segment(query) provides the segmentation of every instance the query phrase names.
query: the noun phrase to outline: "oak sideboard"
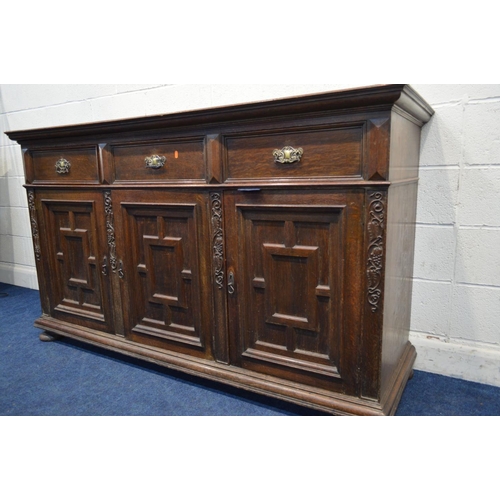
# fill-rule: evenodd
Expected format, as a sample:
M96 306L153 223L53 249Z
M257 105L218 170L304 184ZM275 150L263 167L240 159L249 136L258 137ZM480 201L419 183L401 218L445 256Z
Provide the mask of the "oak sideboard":
M338 415L394 415L417 354L409 339L421 127L432 117L433 109L408 85L392 84L165 115L6 133L22 146L29 212L43 315L35 321L46 341L65 336L191 374Z

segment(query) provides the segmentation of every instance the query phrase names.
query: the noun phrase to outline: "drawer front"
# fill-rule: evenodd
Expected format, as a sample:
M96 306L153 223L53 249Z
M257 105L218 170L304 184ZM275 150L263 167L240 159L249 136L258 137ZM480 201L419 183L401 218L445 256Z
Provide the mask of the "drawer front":
M324 128L308 131L293 131L241 136L226 136L225 145L227 153L226 160L226 177L228 181L235 180L268 179L272 178L279 179L344 177L362 177L363 125L347 127Z
M205 170L204 137L189 140L169 141L136 145L118 145L113 148L115 171L115 182L129 182L134 181L157 182L205 181Z
M31 152L32 161L34 173L34 181L54 183L99 183L97 147L88 147L86 148L51 150L36 150Z

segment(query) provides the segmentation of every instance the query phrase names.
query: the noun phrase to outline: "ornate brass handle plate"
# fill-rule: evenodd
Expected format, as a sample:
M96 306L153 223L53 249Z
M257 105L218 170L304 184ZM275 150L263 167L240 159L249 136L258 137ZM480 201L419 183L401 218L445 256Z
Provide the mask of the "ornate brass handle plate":
M291 164L296 162L300 162L304 152L302 148L295 149L294 147L286 146L280 150L276 149L273 153L275 163L287 164Z
M158 169L164 167L164 166L166 162L166 158L165 156L153 155L153 156L145 158L145 167L147 168Z
M70 170L71 166L71 163L67 160L63 158L61 158L61 159L57 161L55 165L56 173L60 175L68 174Z

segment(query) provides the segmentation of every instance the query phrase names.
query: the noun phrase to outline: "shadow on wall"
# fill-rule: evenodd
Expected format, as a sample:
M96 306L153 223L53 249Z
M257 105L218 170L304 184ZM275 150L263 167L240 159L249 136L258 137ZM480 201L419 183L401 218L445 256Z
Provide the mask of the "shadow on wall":
M451 88L451 94L457 97L454 102L435 108L436 114L422 131L420 183L418 201L418 221L415 262L411 329L421 343L416 368L425 371L491 384L498 380L498 362L500 338L498 327L500 316L498 285L495 271L487 273L486 268L494 270L498 265L496 228L482 227L491 224L492 199L487 194L497 189L499 175L487 172L494 172L471 147L473 128L486 119L482 114L488 105L476 102L470 103L471 96L465 95L460 99L459 91ZM490 185L484 185L490 178L496 180ZM473 108L474 122L468 114ZM482 212L476 208L479 203L484 208ZM477 186L483 186L483 194Z
M15 271L16 267L16 250L13 236L16 232L13 226L14 222L11 215L11 209L14 205L18 208L23 199L15 192L19 187L19 192L22 188L22 178L21 180L15 166L19 164L19 146L13 145L9 138L4 134L11 129L9 122L1 87L0 85L0 281L21 286L28 286L27 283L18 282Z
M446 145L453 137L461 134L461 130L452 130L437 108L435 114L422 130L419 181L417 204L417 218L412 305L411 331L426 336L431 336L442 341L448 341L450 326L451 290L453 277L454 243L453 225L456 218L456 196L458 177L458 166L454 171L442 168L443 164L442 159ZM452 181L455 176L456 182Z
M8 173L12 168L11 148L5 147L5 143L9 140L4 134L8 127L8 121L1 89L0 90L0 134L3 134L0 138L0 209L3 213L0 222L0 280L10 284L14 284L14 269L5 262L14 251L11 239L6 237L6 232L11 224L11 220L5 216L6 210L3 209L11 206L11 197L10 195Z

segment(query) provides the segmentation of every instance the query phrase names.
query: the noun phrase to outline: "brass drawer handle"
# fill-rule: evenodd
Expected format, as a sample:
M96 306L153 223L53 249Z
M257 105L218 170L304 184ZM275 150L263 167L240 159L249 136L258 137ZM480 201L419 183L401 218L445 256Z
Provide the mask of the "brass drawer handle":
M55 165L56 173L60 175L68 174L70 170L71 166L71 163L67 160L63 158L62 158L57 161Z
M165 156L153 155L153 156L145 158L145 167L147 168L158 169L164 167L166 161L166 157Z
M276 149L273 153L275 159L275 163L290 164L301 161L301 158L304 152L302 148L295 149L294 147L286 146L280 150Z

